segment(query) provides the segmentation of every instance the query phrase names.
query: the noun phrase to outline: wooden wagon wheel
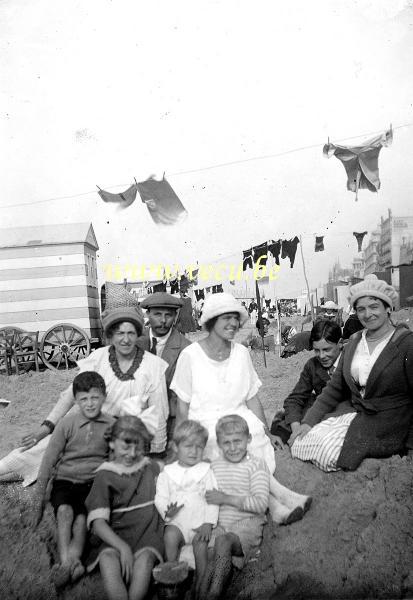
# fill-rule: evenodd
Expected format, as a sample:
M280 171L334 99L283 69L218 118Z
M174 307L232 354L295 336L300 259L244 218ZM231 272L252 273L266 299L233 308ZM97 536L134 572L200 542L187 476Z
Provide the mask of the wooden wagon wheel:
M56 370L60 368L68 369L74 366L78 360L87 357L90 353L90 341L85 331L75 325L68 323L61 323L50 328L43 337L40 344L40 350L42 361L49 369Z
M2 355L0 358L0 371L4 368L8 372L13 368L14 364L13 346L14 334L17 333L22 333L25 331L19 327L11 326L4 326L0 328L0 333L3 334L7 347L7 357Z

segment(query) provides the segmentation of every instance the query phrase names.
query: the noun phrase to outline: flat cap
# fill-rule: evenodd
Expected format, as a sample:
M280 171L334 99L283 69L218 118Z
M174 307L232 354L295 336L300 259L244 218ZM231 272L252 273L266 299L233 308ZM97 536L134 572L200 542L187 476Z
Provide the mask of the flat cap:
M154 308L154 307L163 308L167 308L178 309L182 307L183 301L179 298L165 292L156 292L149 295L145 300L141 302L140 306L145 309Z

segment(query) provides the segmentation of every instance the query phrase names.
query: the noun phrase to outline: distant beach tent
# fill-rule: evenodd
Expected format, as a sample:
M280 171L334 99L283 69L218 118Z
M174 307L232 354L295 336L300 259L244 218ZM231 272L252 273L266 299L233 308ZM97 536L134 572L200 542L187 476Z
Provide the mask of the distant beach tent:
M0 229L0 327L16 327L26 331L38 331L42 334L58 323L70 323L84 330L89 337L100 337L101 330L97 276L96 253L98 246L92 223L74 223ZM76 333L69 328L67 334L73 337Z
M393 137L393 132L391 126L390 129L381 134L374 137L358 146L347 146L337 145L329 142L324 146L323 151L324 155L329 159L333 155L342 162L347 174L347 189L356 193L356 201L358 198L358 190L361 188L368 189L373 192L377 192L381 184L379 177L378 159L380 151L383 146L388 146L392 143Z

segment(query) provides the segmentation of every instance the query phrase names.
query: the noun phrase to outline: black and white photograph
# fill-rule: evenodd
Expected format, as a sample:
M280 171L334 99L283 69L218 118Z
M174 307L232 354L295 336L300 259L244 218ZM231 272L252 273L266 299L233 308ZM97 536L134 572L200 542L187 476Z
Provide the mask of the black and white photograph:
M413 0L152 0L0 0L0 12L0 374L0 599L8 600L413 600Z

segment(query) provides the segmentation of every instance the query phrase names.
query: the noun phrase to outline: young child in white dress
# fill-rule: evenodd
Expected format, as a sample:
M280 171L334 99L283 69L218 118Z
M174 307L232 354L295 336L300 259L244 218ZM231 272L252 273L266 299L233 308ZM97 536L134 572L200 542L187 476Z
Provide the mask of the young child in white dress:
M199 422L191 420L185 420L176 428L173 438L173 446L177 456L177 460L171 464L167 465L158 477L156 489L155 504L160 514L165 520L164 540L166 557L168 561L177 561L181 548L187 544L192 544L195 559L196 575L196 581L201 581L206 569L208 545L213 527L217 524L219 507L212 504L207 503L205 498L206 490L217 489L217 483L209 462L203 462L202 457L208 438L208 431Z

